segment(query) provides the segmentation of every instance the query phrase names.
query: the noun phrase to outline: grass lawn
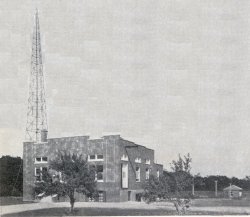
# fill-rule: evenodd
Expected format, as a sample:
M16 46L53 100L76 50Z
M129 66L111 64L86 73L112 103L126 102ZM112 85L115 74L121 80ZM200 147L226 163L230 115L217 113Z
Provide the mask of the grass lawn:
M31 203L35 203L33 202L24 202L22 197L0 197L0 203L2 206L9 205L24 204Z
M231 199L233 200L227 199L196 199L192 201L192 205L190 206L197 207L218 207L222 206L239 207L250 207L250 200L242 199L243 200Z
M137 216L164 215L176 215L176 212L172 210L160 209L151 210L147 209L132 209L110 208L97 208L92 207L90 208L76 208L74 213L72 214L75 216L130 216ZM36 216L66 216L70 215L68 206L66 209L66 207L64 208L55 208L43 209L31 211L27 211L16 213L14 213L3 215L3 217L18 217L23 216L27 217ZM223 213L200 211L196 211L198 212L189 212L186 214L191 215L234 215L231 213Z
M155 204L155 208L148 208L143 204L138 203L138 206L127 206L124 204L121 206L111 205L112 208L108 207L103 206L106 203L102 203L102 206L89 206L84 205L83 207L79 206L75 208L74 216L139 216L149 216L153 215L155 216L172 215L176 215L176 211L166 203L160 202ZM239 200L217 199L196 199L192 201L191 208L187 212L188 215L233 215L246 214L250 211L244 211L246 207L250 207L250 200ZM25 211L21 211L17 213L5 214L1 216L7 217L12 216L16 217L23 216L31 217L32 216L69 216L69 206L63 204L62 207L48 207L42 208L34 204L38 209L34 210L29 210L25 209L25 204L21 210L27 210ZM23 204L29 202L23 202L21 198L9 197L1 198L2 205L6 205ZM239 209L243 208L242 213ZM228 206L228 210L224 208Z

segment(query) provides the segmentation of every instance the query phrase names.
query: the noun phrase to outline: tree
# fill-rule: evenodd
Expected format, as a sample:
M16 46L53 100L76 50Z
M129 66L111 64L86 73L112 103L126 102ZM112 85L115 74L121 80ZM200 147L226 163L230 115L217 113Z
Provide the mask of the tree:
M2 156L0 159L0 187L1 185L0 192L0 196L21 196L22 194L23 176L22 165L23 161L20 157Z
M191 158L189 153L185 156L184 154L184 160L179 153L178 158L178 160L177 161L173 160L171 164L170 164L171 166L171 170L172 168L173 172L183 172L190 173L191 167L192 158Z
M186 191L190 188L193 181L193 178L190 172L191 168L191 164L192 160L188 153L183 159L180 155L177 161L173 160L171 164L172 172L164 172L163 176L158 179L154 176L150 176L149 180L147 180L144 186L144 191L143 196L146 202L148 203L156 201L158 197L159 198L167 200L173 202L177 212L180 215L186 213L186 209L189 207L189 203L191 198L191 193Z
M82 155L70 154L65 151L58 154L57 158L49 162L49 170L42 171L41 177L41 181L36 182L35 191L36 194L41 194L42 197L49 196L56 194L60 197L61 196L68 196L70 201L70 212L73 212L75 200L75 192L82 193L88 196L96 197L97 191L96 192L95 172L93 168L88 166L87 159L83 160Z
M165 198L169 191L169 186L167 182L165 181L167 181L164 176L160 176L159 179L152 175L150 175L148 181L147 180L144 184L144 191L143 196L146 202L149 203L156 201L158 198L161 199L165 199Z
M174 180L173 184L174 184L172 188L174 189L173 195L172 198L171 198L178 214L184 214L186 213L186 209L190 206L191 195L190 191L188 191L193 183L193 177L190 172L191 171L191 167L192 157L191 159L189 152L186 156L185 154L183 159L179 154L179 158L177 161L173 160L171 164L172 171L172 179Z

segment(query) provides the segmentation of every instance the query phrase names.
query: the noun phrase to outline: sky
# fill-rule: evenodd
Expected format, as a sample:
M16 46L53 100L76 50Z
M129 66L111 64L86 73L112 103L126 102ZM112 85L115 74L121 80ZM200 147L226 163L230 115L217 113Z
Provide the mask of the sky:
M48 125L50 138L63 136L86 135L96 138L109 133L120 133L123 138L154 149L157 163L162 163L167 170L172 160L176 159L179 153L182 155L190 153L192 158L192 172L204 175L222 175L244 177L250 174L250 52L249 48L250 42L250 1L216 0L193 1L189 0L125 0L94 0L90 1L78 0L45 0L41 1L25 0L0 0L0 155L22 156L22 145L25 135L29 78L30 72L32 34L34 23L35 8L39 11L47 106Z

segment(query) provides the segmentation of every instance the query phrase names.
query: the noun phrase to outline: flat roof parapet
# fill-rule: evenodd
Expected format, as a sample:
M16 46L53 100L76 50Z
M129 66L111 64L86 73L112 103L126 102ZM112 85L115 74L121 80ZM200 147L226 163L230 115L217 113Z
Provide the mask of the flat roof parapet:
M48 140L52 140L65 139L71 139L80 138L84 138L89 139L90 136L88 135L84 136L72 136L62 137L48 138Z

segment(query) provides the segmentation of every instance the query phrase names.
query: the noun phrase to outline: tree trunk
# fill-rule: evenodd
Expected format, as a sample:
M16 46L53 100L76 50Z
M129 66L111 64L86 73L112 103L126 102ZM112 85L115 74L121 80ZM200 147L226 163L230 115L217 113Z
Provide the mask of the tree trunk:
M185 215L188 207L189 207L189 200L181 199L176 199L178 200L174 200L173 202L176 209L178 215Z
M178 201L173 201L174 205L176 209L177 214L180 215L181 215L180 207Z
M70 208L70 212L73 213L75 200L74 195L74 194L73 192L70 196L70 203L71 207Z
M70 212L73 213L74 207L74 197L72 201L72 199L70 199L70 203L71 207L70 208Z

